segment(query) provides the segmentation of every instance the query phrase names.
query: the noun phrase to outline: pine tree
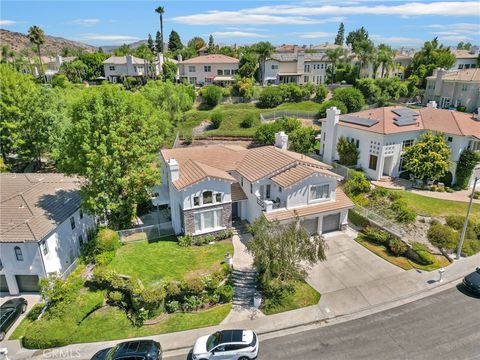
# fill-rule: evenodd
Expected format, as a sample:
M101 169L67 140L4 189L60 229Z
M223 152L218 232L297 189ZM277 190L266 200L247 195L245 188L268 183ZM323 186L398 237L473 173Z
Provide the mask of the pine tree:
M147 43L148 47L152 52L153 54L155 51L155 46L154 42L150 33L149 32L148 37Z
M337 35L335 39L335 44L338 45L343 45L344 39L345 30L343 22L341 22L338 30Z
M213 35L210 35L209 37L208 46L208 50L209 52L213 50L214 48L214 40Z
M169 36L168 47L169 51L174 52L175 52L182 49L183 48L183 44L182 43L179 35L176 31L172 30Z
M155 46L157 53L161 53L163 48L162 43L162 37L160 31L157 31L156 35Z

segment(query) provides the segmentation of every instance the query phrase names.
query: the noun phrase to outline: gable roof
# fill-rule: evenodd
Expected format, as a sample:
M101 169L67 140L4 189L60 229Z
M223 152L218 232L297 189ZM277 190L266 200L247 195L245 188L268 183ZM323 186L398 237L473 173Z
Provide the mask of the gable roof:
M309 166L301 165L297 165L271 177L271 180L278 185L284 188L287 188L300 182L314 174L319 173L340 178L340 176L328 170L324 169L320 169Z
M37 241L42 239L59 225L66 220L79 208L81 199L79 190L81 185L81 179L72 177L68 177L62 174L19 174L1 173L0 178L1 185L0 206L0 242L14 242Z
M221 54L213 54L209 55L205 55L199 56L186 60L180 62L180 64L217 64L221 63L226 64L237 64L239 63L239 59L228 56Z
M365 131L382 134L390 134L422 130L428 130L438 132L442 132L453 135L462 136L471 136L480 139L480 121L477 121L472 114L465 113L452 110L431 108L429 107L413 110L419 114L416 117L416 122L405 126L397 126L393 119L398 116L392 111L396 109L406 109L406 107L398 106L384 107L373 109L348 114L349 117L378 120L375 124L369 127L360 125L345 121L346 115L340 116L339 125L354 128Z
M476 68L472 69L470 69L448 72L442 75L442 81L462 81L475 82L480 83L480 68ZM432 80L437 78L437 76L431 76L427 77L428 80Z
M178 189L181 189L205 179L210 178L214 178L233 182L237 180L223 170L218 169L194 160L189 160L180 167L181 171L179 179L173 182L174 186Z
M453 50L451 51L456 58L457 59L474 59L478 57L478 54L473 53L468 50Z
M127 56L112 56L107 59L103 61L103 64L117 64L115 65L127 64ZM143 65L144 65L145 61L146 60L131 55L132 59L132 64Z

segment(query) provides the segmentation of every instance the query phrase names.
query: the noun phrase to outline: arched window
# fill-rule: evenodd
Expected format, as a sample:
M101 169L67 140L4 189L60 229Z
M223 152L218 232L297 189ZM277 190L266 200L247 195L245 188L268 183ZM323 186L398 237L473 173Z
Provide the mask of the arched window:
M20 247L17 246L14 248L15 254L17 261L23 261L23 255L21 250Z
M212 191L204 191L203 194L203 204L211 204L213 201L213 195Z

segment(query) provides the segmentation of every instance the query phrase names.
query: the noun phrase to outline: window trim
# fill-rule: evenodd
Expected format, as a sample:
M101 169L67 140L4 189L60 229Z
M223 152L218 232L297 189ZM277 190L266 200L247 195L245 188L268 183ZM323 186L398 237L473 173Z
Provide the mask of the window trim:
M210 208L197 211L194 212L194 229L193 234L201 234L215 231L227 228L223 224L222 226L223 220L223 213L224 209L221 207L214 208ZM210 228L205 228L204 218L204 214L212 212L214 217L213 222L214 220L214 227ZM200 216L200 228L198 231L196 228L196 216ZM220 219L218 219L217 211L221 212L220 213ZM216 224L220 224L219 226L215 226Z
M328 183L323 183L319 184L313 184L309 186L308 193L308 203L315 203L327 201L331 199L330 184ZM327 197L316 198L312 198L312 188L320 187L324 187L326 186L327 188L327 192L326 190Z
M74 216L70 217L70 220L71 230L74 230L76 228L76 224Z
M44 241L41 245L43 255L47 255L49 252L48 242L46 241Z
M23 253L21 248L19 246L15 246L14 249L14 251L16 258L17 261L24 261Z
M378 156L373 154L370 154L369 159L369 169L375 171L377 171L378 167ZM375 168L372 168L372 157L374 157L376 159L375 162Z

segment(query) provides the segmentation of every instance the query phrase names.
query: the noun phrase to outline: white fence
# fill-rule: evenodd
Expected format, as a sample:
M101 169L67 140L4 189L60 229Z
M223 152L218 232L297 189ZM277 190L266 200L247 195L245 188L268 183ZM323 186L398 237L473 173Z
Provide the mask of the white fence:
M358 205L355 205L353 211L362 216L370 220L378 226L384 229L400 238L401 238L406 234L402 227L398 224L390 220L384 218L375 212Z
M123 230L118 231L119 237L122 242L132 242L146 240L156 240L165 237L169 236L174 235L174 233L171 222L166 222L164 223L146 226Z
M332 171L341 176L345 179L343 180L348 180L349 176L349 172L351 169L347 167L337 163L334 163L333 162L331 171Z
M61 275L62 278L65 278L69 276L77 267L80 261L79 258L76 258L72 263Z
M291 110L284 110L280 111L265 113L260 114L260 119L262 123L267 122L274 121L283 117L291 117L296 118L313 120L318 119L318 112L313 111Z

